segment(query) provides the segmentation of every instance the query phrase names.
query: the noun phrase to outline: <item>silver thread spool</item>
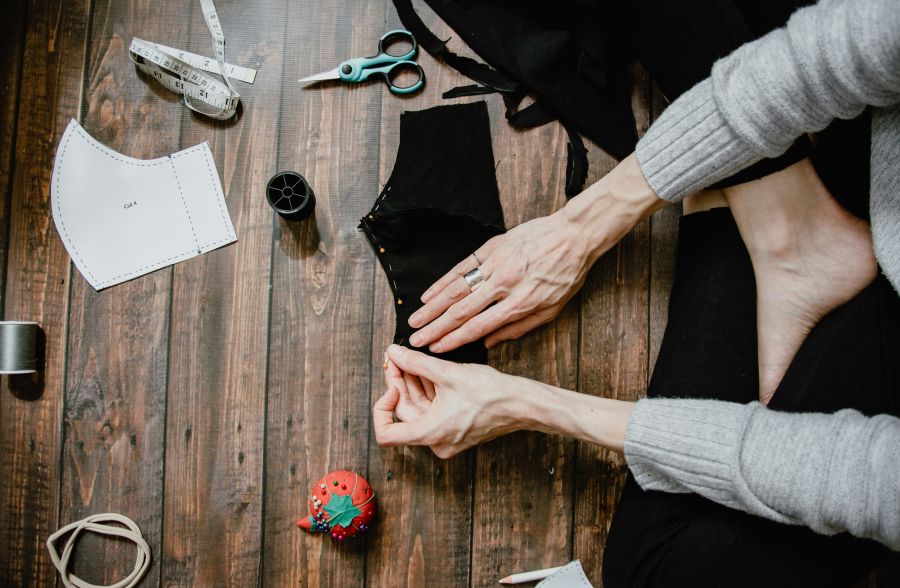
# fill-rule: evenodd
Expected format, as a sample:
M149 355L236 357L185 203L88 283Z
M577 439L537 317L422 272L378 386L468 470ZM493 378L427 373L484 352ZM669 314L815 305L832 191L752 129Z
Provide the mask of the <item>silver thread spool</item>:
M29 321L0 321L0 374L12 375L36 373L39 363L37 344L39 327L38 323Z

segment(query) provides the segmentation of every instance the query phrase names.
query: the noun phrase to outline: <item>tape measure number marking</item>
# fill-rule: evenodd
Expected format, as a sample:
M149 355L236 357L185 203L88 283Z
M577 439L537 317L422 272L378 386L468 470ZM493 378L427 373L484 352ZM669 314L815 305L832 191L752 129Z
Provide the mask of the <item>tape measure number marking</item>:
M231 118L237 112L240 96L231 84L231 78L251 84L255 81L256 71L252 69L225 63L224 58L225 38L212 0L200 0L208 30L212 36L216 60L134 37L129 48L129 56L139 70L152 77L169 90L182 95L187 107L201 114L220 120ZM208 73L221 75L225 84L208 75Z

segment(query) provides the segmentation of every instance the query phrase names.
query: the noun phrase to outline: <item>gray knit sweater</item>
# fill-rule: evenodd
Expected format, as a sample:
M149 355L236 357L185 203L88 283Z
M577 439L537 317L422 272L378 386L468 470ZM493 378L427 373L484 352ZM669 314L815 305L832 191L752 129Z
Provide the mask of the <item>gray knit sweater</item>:
M871 220L876 255L887 278L900 291L900 11L900 0L823 0L794 14L786 26L742 47L714 64L712 75L672 103L639 142L636 155L647 180L661 198L674 201L729 176L759 160L781 154L803 133L821 130L834 118L854 118L868 105L879 107L873 111L871 169ZM644 489L698 493L718 502L781 522L807 525L821 533L849 532L874 539L900 551L900 419L882 415L870 419L848 409L832 415L776 413L757 404L741 405L714 401L649 399L638 402L626 434L625 455L633 474Z

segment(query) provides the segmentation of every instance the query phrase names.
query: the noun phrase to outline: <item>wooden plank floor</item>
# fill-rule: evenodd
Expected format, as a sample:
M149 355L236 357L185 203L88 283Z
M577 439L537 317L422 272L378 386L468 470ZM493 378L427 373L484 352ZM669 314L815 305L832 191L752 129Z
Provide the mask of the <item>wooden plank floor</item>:
M0 81L5 99L0 114L0 306L4 320L39 320L48 338L42 382L2 381L0 414L0 586L52 586L57 581L44 542L54 529L90 514L117 511L137 520L154 554L144 586L489 586L511 571L552 566L580 557L594 584L599 587L604 540L626 467L621 458L565 438L525 433L502 438L445 463L421 448L380 449L370 430L370 405L382 392L381 359L395 324L390 289L357 225L390 174L399 141L399 112L444 104L440 92L468 81L423 53L418 58L428 75L426 90L413 98L394 98L380 83L302 89L296 79L333 66L346 57L372 54L382 33L400 24L389 0L217 0L231 62L260 69L255 85L240 85L245 110L238 122L214 123L189 113L178 99L137 75L126 54L133 35L208 55L212 46L196 0L9 0L1 27ZM49 182L56 145L69 118L76 118L96 139L130 156L149 159L209 140L239 239L238 243L98 293L72 267L50 219ZM665 322L678 213L672 206L641 225L595 266L584 289L553 324L491 353L493 367L585 392L632 399L643 394ZM497 176L508 227L563 206L566 134L556 124L520 133L505 123L500 97L488 96ZM379 494L381 518L367 539L341 544L296 529L310 484L328 470L353 469L367 476ZM314 222L288 224L272 215L263 191L268 177L284 168L300 171L311 182L318 200ZM130 544L88 537L80 542L75 570L88 581L108 585L127 573L134 559ZM661 105L644 76L635 70L634 103L639 125L645 129ZM610 170L615 162L593 146L589 183ZM444 39L454 34L420 3L424 19Z

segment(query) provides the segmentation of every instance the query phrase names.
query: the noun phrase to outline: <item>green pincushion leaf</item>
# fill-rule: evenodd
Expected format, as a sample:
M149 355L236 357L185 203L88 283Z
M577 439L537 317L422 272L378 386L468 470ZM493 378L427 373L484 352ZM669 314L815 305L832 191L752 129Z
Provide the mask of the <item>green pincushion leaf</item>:
M352 497L348 495L339 495L333 494L330 500L324 507L328 517L329 526L332 528L339 525L346 528L349 528L353 519L361 514L361 510L354 505L352 501Z

